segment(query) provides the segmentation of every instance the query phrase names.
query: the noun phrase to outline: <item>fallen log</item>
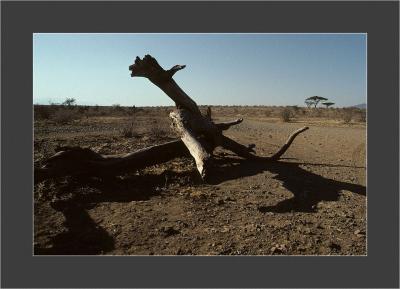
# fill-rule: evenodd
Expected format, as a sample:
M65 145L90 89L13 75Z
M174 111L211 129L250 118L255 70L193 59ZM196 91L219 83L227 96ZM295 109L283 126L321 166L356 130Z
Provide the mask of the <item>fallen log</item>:
M205 179L213 164L213 150L219 146L231 151L241 157L259 161L276 161L285 153L292 143L295 137L309 128L305 126L291 134L285 144L272 156L259 156L254 153L254 145L244 146L221 133L234 125L240 124L244 119L238 119L233 121L221 123L213 123L211 116L211 108L207 109L206 115L202 115L197 105L179 86L171 77L178 71L184 69L186 65L176 65L165 71L152 56L147 55L142 59L136 57L135 62L129 68L132 77L145 77L167 94L175 103L177 109L170 113L173 127L181 139L145 148L126 155L101 155L89 149L77 147L64 147L53 156L46 160L44 166L35 169L35 182L48 178L70 175L81 175L98 176L115 175L129 171L139 169L156 164L166 162L177 157L192 156L196 164L197 169L202 178Z
M60 147L57 153L45 161L45 164L39 168L35 168L34 174L35 178L35 183L46 179L64 176L75 176L79 175L88 176L96 176L101 177L120 174L144 168L153 165L166 162L178 157L186 156L190 156L189 152L181 140L175 140L163 144L147 147L134 152L123 155L103 155L95 152L87 148L75 147Z

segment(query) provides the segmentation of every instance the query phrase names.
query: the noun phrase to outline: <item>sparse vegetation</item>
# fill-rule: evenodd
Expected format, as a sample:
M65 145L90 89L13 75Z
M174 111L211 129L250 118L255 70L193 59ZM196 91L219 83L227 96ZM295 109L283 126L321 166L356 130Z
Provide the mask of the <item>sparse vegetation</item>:
M365 124L360 122L365 110L353 109L352 126L344 125L343 116L344 108L320 108L312 109L287 107L295 114L296 122L309 122L310 130L291 149L288 157L297 157L299 163L306 160L311 163L332 164L354 163L357 168L342 165L328 171L325 165L303 167L286 160L276 164L269 164L264 170L239 164L232 167L222 167L217 171L221 176L217 192L211 186L200 183L196 178L197 174L195 166L190 158L182 158L127 174L114 180L112 184L96 179L90 181L97 186L85 184L65 190L65 183L45 181L35 186L35 254L135 254L139 255L160 254L194 254L216 255L239 254L265 255L276 254L294 254L357 255L366 253L365 230L365 196L350 191L356 187L365 187L365 148L362 144L365 140ZM87 111L79 110L79 105L70 110L65 106L52 104L44 106L35 105L34 164L38 164L45 158L53 155L57 146L87 146L107 154L125 154L134 150L169 141L171 130L167 112L172 107L137 107L133 116L115 112L112 106L91 106ZM290 130L304 124L280 122L280 113L283 107L250 106L246 107L222 106L212 106L212 115L219 121L231 120L235 108L246 120L230 132L236 141L248 144L257 138L256 150L268 153L285 138ZM52 208L54 197L65 199L72 206L79 206L84 215L66 215ZM67 128L51 120L57 110L76 112L78 119L70 122ZM288 234L290 228L281 226L293 222L293 211L298 229ZM38 112L44 108L50 115L49 119L38 119ZM71 231L65 225L71 218L76 218ZM342 248L330 244L332 234L339 237L335 240ZM249 174L238 179L238 172L244 170ZM248 233L256 234L257 239L248 241ZM87 211L94 223L85 223ZM130 228L139 228L136 234L130 234ZM194 237L182 243L182 236ZM108 238L115 246L107 247ZM81 241L80 234L85 234L87 239ZM70 195L81 196L78 200ZM211 235L210 228L217 231ZM121 131L126 126L126 135ZM323 123L334 123L327 127ZM164 247L165 239L170 243ZM286 248L275 245L286 244ZM312 113L320 113L318 118ZM275 239L271 240L271 231ZM180 231L174 235L167 234ZM99 227L92 226L101 223Z
M347 124L351 122L353 118L353 110L349 108L347 108L343 110L342 114L342 118L344 122L345 123Z
M366 110L364 109L363 108L360 112L359 117L359 121L365 123L366 121L366 116L367 118L366 114Z
M168 136L169 132L169 122L161 122L158 120L153 120L150 129L150 135L155 138L162 139Z
M282 109L280 113L280 117L283 122L288 122L292 119L294 114L293 113L291 109L287 107L286 107Z
M134 137L138 137L139 135L137 131L137 125L136 125L134 120L132 120L122 128L121 132L123 137L130 138Z
M75 111L71 110L58 110L53 114L52 119L53 121L59 124L65 124L69 123L78 118L79 118L77 113Z
M35 105L34 114L34 119L37 120L46 120L50 119L51 116L53 111L52 110L51 106L43 105Z
M346 123L354 122L365 123L366 119L366 110L354 108L333 108L327 109L319 107L309 109L304 107L292 106L283 107L263 106L244 106L240 107L236 106L227 107L223 108L218 106L212 106L212 115L216 117L221 111L228 112L232 115L240 115L247 118L254 117L272 119L278 119L285 122L289 122L294 118L301 120L314 119L314 118L330 120L337 120L342 122L349 121ZM137 107L133 106L124 107L119 105L109 106L82 106L78 105L70 107L58 104L53 104L49 105L34 105L35 120L52 120L58 123L62 120L62 123L67 123L72 120L76 120L81 118L100 117L106 117L110 116L123 118L128 116L133 117L146 115L150 108ZM153 107L151 111L157 111L156 117L162 116L168 116L171 108L167 107ZM208 107L201 107L202 111L205 115ZM60 112L68 110L68 113ZM347 120L351 115L351 120ZM353 112L348 112L350 110Z
M76 105L76 99L74 98L66 98L66 100L61 104L67 106L71 108L72 106Z

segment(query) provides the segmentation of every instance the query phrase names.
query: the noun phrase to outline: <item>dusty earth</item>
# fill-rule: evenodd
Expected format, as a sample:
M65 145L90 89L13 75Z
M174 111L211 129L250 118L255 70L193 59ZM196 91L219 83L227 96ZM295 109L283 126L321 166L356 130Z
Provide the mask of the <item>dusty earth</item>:
M34 254L117 255L366 255L366 211L367 207L366 186L366 126L361 123L344 124L339 120L317 119L296 119L287 123L274 118L220 108L212 115L217 120L229 120L242 115L245 121L224 133L243 144L255 143L257 154L268 155L276 151L291 132L307 124L311 128L299 136L280 162L263 164L240 159L227 151L216 150L216 166L210 181L206 184L199 179L193 159L183 158L111 179L74 179L69 177L41 182L34 186ZM120 128L133 120L130 116L113 117L109 116L83 118L62 126L49 121L35 121L34 157L36 165L40 165L45 158L54 153L55 147L59 145L77 145L91 148L98 152L106 154L126 153L150 145L174 139L174 134L169 129L167 109L137 113L134 119L135 134L131 137L123 136Z

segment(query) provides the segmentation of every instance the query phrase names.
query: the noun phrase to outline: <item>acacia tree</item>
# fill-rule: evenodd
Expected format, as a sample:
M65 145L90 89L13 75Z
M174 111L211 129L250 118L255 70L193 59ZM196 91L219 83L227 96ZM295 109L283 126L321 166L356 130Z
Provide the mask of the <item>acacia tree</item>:
M67 106L70 107L76 104L76 99L74 98L66 98L66 99L62 104Z
M335 104L336 103L330 102L323 102L322 104L326 106L326 108L327 108Z
M319 96L310 96L312 97L308 97L305 101L305 102L308 108L309 107L314 106L314 108L316 108L320 101L325 101L329 99Z
M305 102L306 105L309 109L313 104L314 102L311 100L306 99Z

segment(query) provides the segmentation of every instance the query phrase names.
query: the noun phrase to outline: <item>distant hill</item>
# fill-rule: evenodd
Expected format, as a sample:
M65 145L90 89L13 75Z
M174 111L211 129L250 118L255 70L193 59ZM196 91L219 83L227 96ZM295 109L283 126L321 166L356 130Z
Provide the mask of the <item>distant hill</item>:
M352 106L353 107L359 108L360 109L366 109L367 107L366 103L361 103L363 104L360 104Z

